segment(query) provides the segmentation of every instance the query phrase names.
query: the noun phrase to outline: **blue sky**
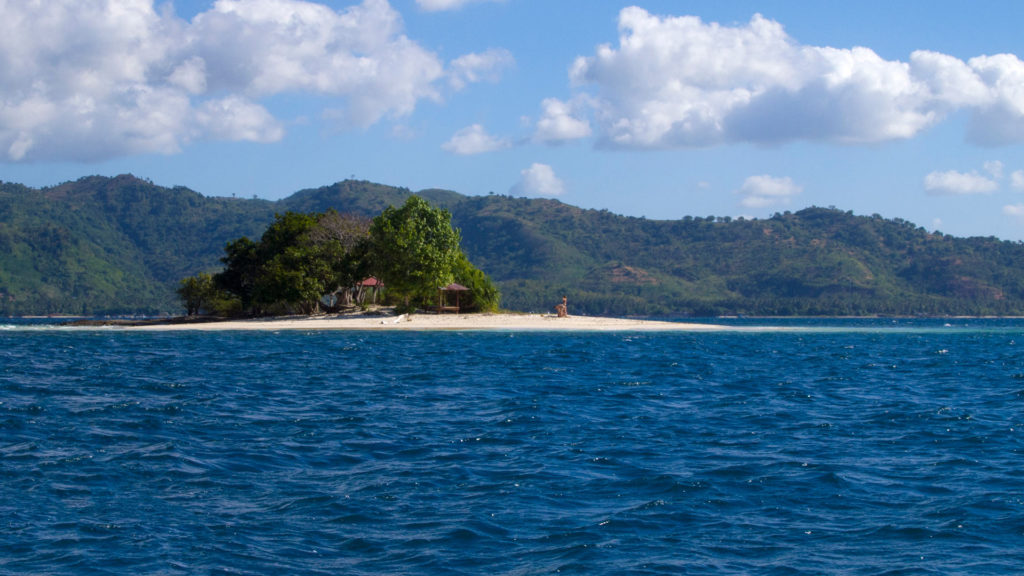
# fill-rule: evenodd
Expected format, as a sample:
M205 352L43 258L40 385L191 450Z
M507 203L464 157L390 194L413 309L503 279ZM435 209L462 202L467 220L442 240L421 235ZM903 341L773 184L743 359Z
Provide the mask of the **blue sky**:
M162 185L185 185L208 196L278 197L352 177L418 190L437 186L472 195L494 193L557 198L569 204L658 219L704 216L763 217L812 205L904 218L930 230L1024 240L1024 39L1024 2L866 2L519 0L241 0L154 2L150 0L53 0L43 3L5 3L0 21L0 179L42 187L93 174L133 173Z

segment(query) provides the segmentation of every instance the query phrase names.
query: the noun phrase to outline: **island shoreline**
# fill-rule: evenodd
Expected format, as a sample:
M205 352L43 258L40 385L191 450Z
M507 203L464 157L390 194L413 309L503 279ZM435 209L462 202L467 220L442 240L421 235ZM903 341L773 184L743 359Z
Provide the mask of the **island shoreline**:
M575 316L561 317L551 314L475 313L471 314L407 314L397 315L349 314L233 319L180 317L176 318L137 320L87 320L68 323L66 327L72 328L162 332L167 331L273 331L296 330L321 331L563 331L567 332L606 331L678 332L736 330L735 326L670 321L589 316Z

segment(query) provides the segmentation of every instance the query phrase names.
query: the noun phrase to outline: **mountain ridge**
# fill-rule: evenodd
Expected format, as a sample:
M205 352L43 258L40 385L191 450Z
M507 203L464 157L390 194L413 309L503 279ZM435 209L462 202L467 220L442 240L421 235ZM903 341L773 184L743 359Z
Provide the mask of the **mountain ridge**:
M960 238L929 232L907 221L814 207L761 219L685 217L677 220L652 220L573 206L556 200L519 198L503 195L467 196L449 190L427 189L415 193L452 213L453 225L461 230L464 251L502 290L504 308L545 313L565 293L574 313L621 315L1024 315L1024 244L989 238ZM129 174L112 177L91 176L41 189L0 181L0 314L167 314L181 311L173 292L179 279L203 271L216 271L226 242L242 236L258 237L279 211L320 212L331 208L373 217L390 204L399 206L413 190L353 179L300 191L278 201L205 196L184 186L164 187Z

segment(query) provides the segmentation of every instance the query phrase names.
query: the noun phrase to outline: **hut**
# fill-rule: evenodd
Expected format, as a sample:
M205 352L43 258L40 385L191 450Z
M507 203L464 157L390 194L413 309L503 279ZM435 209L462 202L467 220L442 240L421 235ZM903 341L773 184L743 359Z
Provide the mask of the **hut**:
M438 313L442 313L448 311L452 311L458 314L461 306L460 295L463 292L467 292L471 289L457 283L452 283L439 289L439 298ZM449 295L455 293L455 305L451 307Z
M356 300L360 304L364 303L367 295L372 295L372 303L376 305L378 296L383 287L383 283L375 277L371 276L361 281L357 286Z

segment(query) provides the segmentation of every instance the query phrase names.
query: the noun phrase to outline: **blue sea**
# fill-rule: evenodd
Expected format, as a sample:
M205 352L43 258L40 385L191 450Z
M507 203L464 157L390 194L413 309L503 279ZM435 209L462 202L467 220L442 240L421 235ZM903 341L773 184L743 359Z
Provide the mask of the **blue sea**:
M77 330L0 319L0 574L386 574L431 575L634 574L842 574L1021 574L1024 566L1024 320L733 320L736 325L768 327L757 332L675 333L437 332L433 333L307 332L136 333L109 329Z

